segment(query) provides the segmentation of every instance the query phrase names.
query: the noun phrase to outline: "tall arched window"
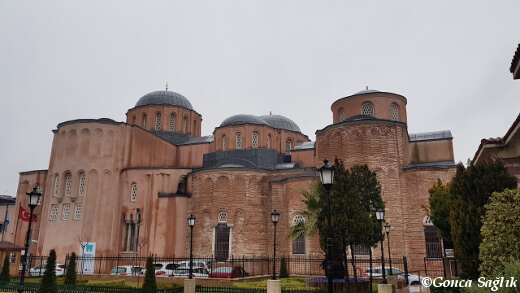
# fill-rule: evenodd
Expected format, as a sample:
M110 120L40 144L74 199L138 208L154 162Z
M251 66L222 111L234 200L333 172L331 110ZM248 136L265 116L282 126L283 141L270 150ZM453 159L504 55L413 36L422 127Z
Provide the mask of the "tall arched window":
M183 122L183 127L182 132L185 133L186 133L187 127L187 117L184 117Z
M195 120L194 119L193 124L192 132L191 134L195 136L196 135L197 127L197 121Z
M161 115L162 114L158 113L156 115L156 121L155 130L161 130Z
M85 187L85 173L83 172L81 172L79 176L79 187L78 194L79 196L83 196L84 195Z
M56 175L55 180L54 189L53 196L56 197L58 196L59 182L59 177L60 176Z
M143 115L143 122L142 126L145 130L147 126L147 115L145 115L147 114Z
M394 103L390 105L391 119L394 121L398 121L399 119L398 108L397 104Z
M258 148L258 132L253 132L252 140L252 144L253 148Z
M137 191L137 184L135 183L134 182L131 186L131 195L130 200L131 202L135 202L136 201Z
M215 245L214 249L215 253L215 258L219 261L226 261L229 257L229 250L230 228L227 224L227 213L221 211L218 215L218 224L215 230Z
M374 108L373 104L367 102L362 105L362 109L361 114L363 115L374 116Z
M293 254L305 254L306 252L306 246L305 237L306 236L302 235L293 241ZM301 223L305 222L305 218L301 215L298 215L293 218L293 225L297 225Z
M242 147L242 136L240 132L236 134L236 149L241 149Z
M222 148L224 152L227 148L227 139L226 135L223 135L222 138Z
M287 140L286 143L286 155L290 155L291 154L292 144L291 140Z
M174 131L175 127L175 114L172 113L170 116L169 129L169 131Z
M70 196L71 194L72 180L72 176L70 173L66 175L65 190L65 196Z
M267 149L270 149L271 143L271 135L269 134L267 138Z
M345 120L346 116L344 107L343 109L342 107L339 112L339 120L340 122L344 120Z

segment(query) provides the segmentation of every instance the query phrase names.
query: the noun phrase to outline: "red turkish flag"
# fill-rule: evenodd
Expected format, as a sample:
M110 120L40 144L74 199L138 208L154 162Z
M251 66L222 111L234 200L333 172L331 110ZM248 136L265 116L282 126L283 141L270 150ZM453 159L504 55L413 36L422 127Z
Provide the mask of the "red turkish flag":
M24 221L29 222L30 216L30 212L28 212L22 207L20 207L19 218L23 220ZM37 216L33 214L32 222L37 222Z

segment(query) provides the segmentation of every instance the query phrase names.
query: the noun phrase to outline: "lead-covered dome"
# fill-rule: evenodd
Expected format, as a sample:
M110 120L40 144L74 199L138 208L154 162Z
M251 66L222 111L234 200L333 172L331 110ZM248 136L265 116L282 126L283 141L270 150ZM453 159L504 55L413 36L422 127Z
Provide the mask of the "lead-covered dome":
M251 124L264 125L269 125L265 120L259 117L253 115L245 114L237 114L239 115L234 115L227 118L221 123L220 127L235 125Z
M139 99L135 106L136 107L150 105L166 105L177 106L185 108L189 110L193 110L193 106L187 98L180 94L175 92L169 91L155 91L145 95Z
M276 129L277 129L287 130L297 132L301 132L300 128L298 126L295 122L288 118L280 115L265 115L259 117L261 118L267 122L270 126Z

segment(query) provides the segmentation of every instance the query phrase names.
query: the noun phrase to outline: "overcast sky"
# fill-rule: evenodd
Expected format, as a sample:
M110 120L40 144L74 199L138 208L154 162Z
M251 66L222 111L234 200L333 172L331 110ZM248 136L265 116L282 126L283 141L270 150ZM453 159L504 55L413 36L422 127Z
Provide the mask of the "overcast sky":
M108 118L125 122L125 114L141 96L156 90L164 90L167 81L170 89L187 97L196 111L203 116L202 135L209 135L226 118L235 114L280 114L292 119L311 140L315 140L315 131L332 123L331 104L338 99L368 88L404 95L407 99L408 127L410 133L452 130L456 163L473 157L482 138L502 137L520 113L520 80L514 81L508 69L520 39L519 1L240 1L0 1L0 194L16 195L20 172L48 168L53 135L58 123L79 118Z

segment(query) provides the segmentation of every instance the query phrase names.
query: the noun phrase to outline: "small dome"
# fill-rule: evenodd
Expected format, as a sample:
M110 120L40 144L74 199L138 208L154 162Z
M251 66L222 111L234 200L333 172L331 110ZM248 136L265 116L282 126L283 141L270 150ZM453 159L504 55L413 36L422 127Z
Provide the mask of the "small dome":
M220 126L221 127L235 125L251 124L264 125L269 125L265 120L259 117L253 115L245 114L237 114L239 115L234 115L229 117L222 122Z
M271 127L278 129L287 130L297 132L301 132L300 128L298 126L295 122L288 118L280 115L265 115L259 117L261 118L267 122Z
M354 121L371 120L379 120L378 118L368 115L362 115L363 114L359 115L353 116L343 121Z
M140 98L136 104L135 107L150 105L166 105L177 106L185 108L189 110L193 110L192 105L188 99L180 94L170 91L156 91L147 94Z
M375 93L380 92L380 91L373 89L365 89L367 90L363 90L356 93L353 95L367 94L371 93Z

